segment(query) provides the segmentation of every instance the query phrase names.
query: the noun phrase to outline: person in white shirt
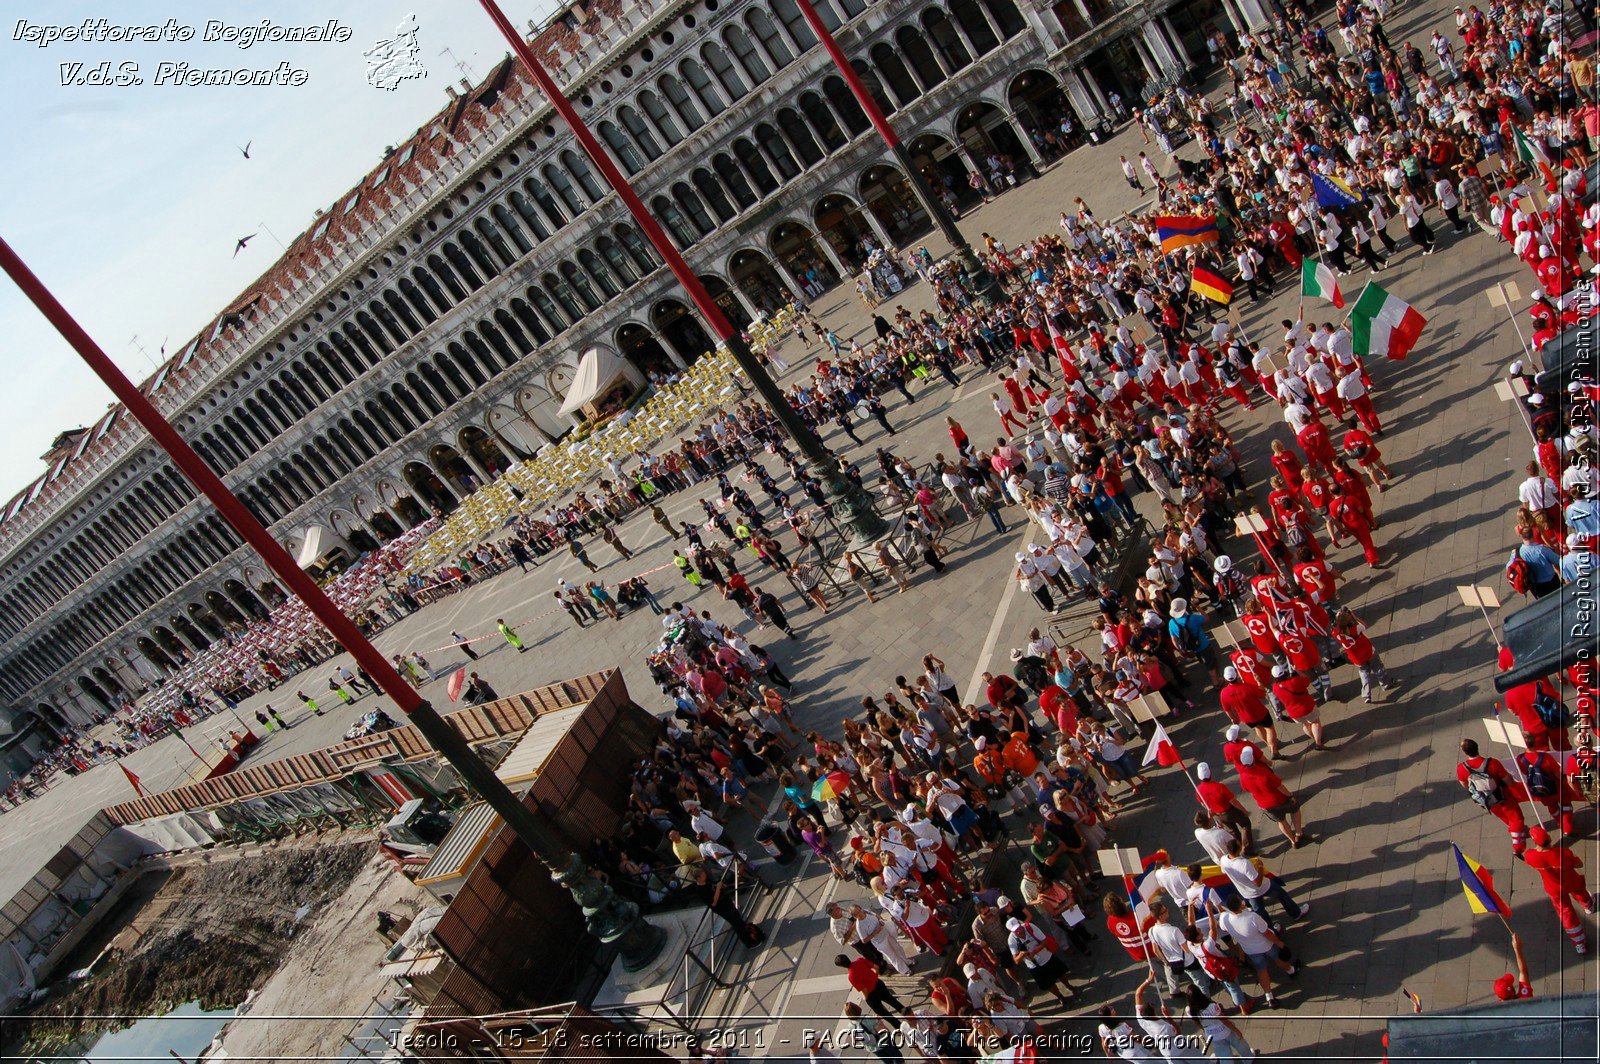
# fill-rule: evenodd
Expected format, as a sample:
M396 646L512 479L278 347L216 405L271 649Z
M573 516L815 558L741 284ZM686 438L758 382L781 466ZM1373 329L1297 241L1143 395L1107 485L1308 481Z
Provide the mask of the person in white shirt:
M1436 200L1457 234L1466 233L1467 226L1460 216L1459 212L1460 200L1455 187L1448 177L1441 174L1434 186Z
M1135 1016L1139 1024L1162 1057L1171 1060L1185 1060L1188 1056L1182 1039L1165 1006L1157 1000L1153 1005L1146 1002L1146 994L1155 979L1153 970L1136 989L1134 995Z
M1242 840L1235 840L1229 847L1229 854L1220 863L1220 868L1249 907L1266 920L1267 916L1266 902L1269 898L1276 901L1282 906L1289 921L1296 921L1309 911L1309 903L1297 903L1282 884L1281 880L1266 873L1262 867L1258 867L1256 859L1244 857Z
M1155 1055L1148 1049L1142 1036L1136 1033L1127 1022L1119 1020L1113 1006L1107 1004L1099 1012L1103 1018L1097 1029L1102 1050L1107 1057L1129 1060L1153 1060Z
M1400 195L1399 204L1400 213L1414 243L1423 248L1425 255L1431 255L1436 249L1434 234L1424 218L1424 207L1413 194L1408 191Z
M1270 970L1273 966L1293 978L1297 973L1297 967L1279 956L1279 951L1285 949L1284 941L1261 915L1246 908L1244 900L1238 897L1232 897L1227 900L1225 909L1218 910L1215 905L1208 902L1207 907L1212 915L1214 929L1230 936L1246 956L1258 975L1269 1007L1276 1007L1276 998L1273 992Z
M1145 931L1154 949L1154 957L1162 963L1168 993L1175 996L1181 993L1180 975L1193 986L1208 991L1214 988L1214 982L1203 970L1199 962L1188 950L1185 930L1172 923L1170 912L1165 903L1158 900L1148 903L1153 921Z
M1248 1043L1239 1027L1223 1015L1221 1006L1196 988L1191 988L1187 995L1186 1014L1200 1026L1208 1041L1207 1049L1212 1057L1219 1061L1224 1060L1224 1054L1230 1059L1249 1062L1255 1058L1256 1052Z

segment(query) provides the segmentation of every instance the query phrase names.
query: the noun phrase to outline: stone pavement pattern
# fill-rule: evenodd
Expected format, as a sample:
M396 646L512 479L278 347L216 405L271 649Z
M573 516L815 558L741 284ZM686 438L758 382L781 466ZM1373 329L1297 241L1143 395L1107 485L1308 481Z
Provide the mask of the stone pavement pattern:
M1441 254L1426 259L1406 241L1381 282L1430 318L1423 340L1407 362L1372 365L1394 486L1375 500L1383 525L1377 539L1387 567L1374 573L1350 546L1330 554L1352 577L1345 594L1402 686L1383 703L1363 707L1351 667L1336 669L1335 701L1323 710L1332 750L1309 754L1302 739L1276 767L1303 801L1315 844L1290 852L1279 839L1262 852L1314 914L1288 932L1307 967L1278 1010L1241 1021L1251 1043L1265 1053L1377 1057L1383 1017L1406 1007L1400 985L1420 995L1428 1011L1490 1000L1489 984L1509 963L1504 933L1496 922L1470 916L1448 857L1452 841L1493 869L1513 905L1540 996L1596 988L1594 966L1570 952L1531 873L1513 868L1504 829L1464 800L1453 778L1458 738L1477 736L1493 698L1493 644L1478 613L1459 605L1455 585L1484 582L1510 597L1498 570L1513 537L1507 514L1530 446L1518 416L1494 396L1492 383L1519 350L1512 329L1483 293L1499 279L1532 286L1516 259L1487 235L1453 236L1440 225ZM911 591L870 605L854 591L825 618L801 609L787 586L781 595L802 638L766 641L798 684L794 705L801 726L833 734L864 693L880 694L929 651L944 658L966 694L983 667L1007 668L1006 653L1045 618L1009 579L1011 553L1026 538L1014 512L1004 537L972 522L957 528L946 575L918 571ZM666 709L640 661L659 631L649 613L577 631L564 614L545 615L557 578L579 579L582 569L563 554L526 575L505 574L406 618L376 638L385 653L423 649L439 674L469 663L502 694L619 664L641 705ZM768 1056L796 1053L801 1029L832 1026L844 997L822 911L824 898L863 895L805 863L792 885L763 901L772 944L753 955L735 949L734 991L711 1008L765 1033ZM971 239L987 231L1012 246L1055 228L1057 215L1079 194L1104 218L1137 206L1116 161L1145 147L1137 130L1125 127L1111 142L1079 151L961 222ZM108 764L1 818L0 896L9 896L95 808L129 797L123 774ZM922 462L949 445L943 417L956 415L976 440L992 439L991 377L969 368L958 390L930 385L912 406L890 392L891 441L870 421L859 428L864 448L842 448L858 459L882 444ZM1185 861L1199 855L1189 830L1194 801L1181 774L1166 769L1122 817L1116 842L1149 851L1166 845ZM258 757L269 760L331 744L372 700L312 720L298 706L290 686L244 704L245 716L269 699L297 727L269 738ZM1089 986L1080 1012L1107 1002L1124 1008L1142 972L1104 935L1074 979ZM638 558L626 563L598 541L588 549L607 583L665 563L671 548L646 513L629 519L621 533ZM1265 480L1269 441L1289 436L1274 408L1226 414L1256 487ZM1169 731L1188 761L1219 760L1223 716L1211 694ZM188 754L174 738L127 759L152 788L174 785ZM481 662L439 651L451 629L489 637L500 615L516 623L530 652L518 655L494 637L480 644ZM1283 283L1269 302L1241 306L1250 336L1276 343L1279 319L1295 315L1295 287ZM1391 40L1423 43L1451 8L1435 0L1398 10L1387 25ZM814 308L840 334L870 339L869 317L848 293L836 289ZM703 590L683 600L731 623L739 613ZM651 578L663 604L690 590L669 569ZM1580 818L1584 863L1596 870L1593 811ZM816 351L789 339L781 351L802 375ZM666 502L674 521L699 512L692 490ZM915 312L930 303L928 287L917 284L896 300ZM1352 273L1341 282L1352 302L1366 277ZM303 676L308 691L325 684L326 665ZM1339 313L1321 304L1305 308L1310 321ZM442 682L424 688L445 709ZM1234 542L1234 556L1254 559L1247 543Z

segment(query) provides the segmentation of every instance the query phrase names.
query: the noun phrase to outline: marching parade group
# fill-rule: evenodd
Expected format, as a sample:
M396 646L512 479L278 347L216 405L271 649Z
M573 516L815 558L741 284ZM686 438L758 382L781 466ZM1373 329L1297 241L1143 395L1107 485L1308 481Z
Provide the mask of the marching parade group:
M636 768L622 829L590 855L618 889L647 904L691 893L754 946L766 935L740 908L739 890L761 881L729 830L736 824L782 860L805 853L851 887L828 911L848 1023L881 1060L964 1060L1039 1035L1038 1002L1095 1002L1103 1051L1126 1059L1254 1056L1238 1017L1290 1004L1302 963L1290 928L1311 909L1262 852L1316 844L1315 822L1274 766L1350 740L1333 705L1385 699L1398 685L1347 599L1394 556L1375 501L1398 476L1382 453L1384 366L1418 344L1423 316L1374 282L1347 308L1341 279L1466 239L1500 241L1529 267L1535 347L1592 313L1583 257L1593 266L1600 221L1584 179L1600 128L1592 65L1570 42L1594 11L1519 0L1456 10L1454 32L1391 43L1383 3L1339 1L1329 20L1284 0L1270 29L1211 39L1229 83L1220 101L1179 88L1159 102L1201 146L1173 175L1122 159L1129 185L1154 196L1151 212L1106 219L1080 197L1060 213L1060 230L1013 247L986 235L976 253L1000 297L957 268L921 271L939 310L876 312L872 337L845 339L799 310L794 331L816 355L788 396L817 434L863 449L840 467L895 520L900 536L833 564L821 544L834 502L759 403L736 404L669 449L601 472L599 486L453 563L463 583L566 552L595 575L594 543L630 562L623 521L645 514L671 542L669 606L647 580L558 582L555 605L580 627L647 609L661 627L646 664L673 707L659 747ZM969 522L995 538L1027 529L1010 575L1039 607L1039 628L964 696L934 647L827 734L798 726L794 704L807 678L698 599L711 591L764 631L805 639L787 611L826 613L847 593L915 592L944 573L949 531ZM1570 838L1592 789L1593 664L1514 687L1504 698L1527 749L1504 762L1465 738L1457 778L1470 800L1507 826L1516 858L1537 870L1574 948L1587 949L1581 915L1594 907ZM1542 597L1591 578L1599 529L1593 384L1546 393L1533 383L1534 352L1513 367L1533 440L1506 577L1513 590ZM1157 772L1176 768L1193 797L1135 869L1107 878L1099 860ZM886 398L908 419L925 397L981 380L995 421L946 418L949 446L916 457L897 449ZM1167 735L1164 721L1194 715L1214 722L1216 755L1189 765ZM1248 331L1233 302L1263 297L1298 281L1300 313ZM1129 1007L1093 990L1094 976L1130 965L1147 970ZM1270 462L1247 463L1233 433L1244 423L1269 424ZM676 492L700 499L693 523L669 518L661 503ZM336 674L323 700L361 695L362 678ZM1502 997L1532 993L1526 968L1495 985ZM1056 622L1069 615L1089 624L1080 646ZM514 624L499 620L499 637L525 651ZM907 978L927 954L914 1004ZM469 658L478 639L451 633Z

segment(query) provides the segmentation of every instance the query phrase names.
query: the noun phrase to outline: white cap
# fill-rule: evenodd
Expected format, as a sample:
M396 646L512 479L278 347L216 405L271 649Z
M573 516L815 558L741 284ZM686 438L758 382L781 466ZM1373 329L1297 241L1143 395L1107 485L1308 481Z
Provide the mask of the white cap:
M1235 741L1239 739L1242 730L1238 724L1231 724L1226 731L1226 738L1231 741Z
M1255 763L1254 748L1247 747L1240 752L1240 763L1243 765L1252 765Z
M1006 921L1006 928L1010 931L1015 931L1019 929L1023 926L1023 921L1015 916Z
M1196 767L1196 775L1201 780L1207 780L1211 779L1211 770L1209 764L1205 762L1199 762Z
M1272 669L1272 675L1277 678L1281 678L1289 674L1285 666L1279 665L1274 665Z
M1019 552L1015 556L1016 560L1020 562L1026 560L1027 557L1025 553Z
M1011 904L1011 900L1006 895L999 895L996 900L996 906L1000 908L1005 908Z
M1230 665L1223 670L1223 676L1225 680L1231 681L1235 681L1239 679L1239 675L1238 671L1235 667Z
M1537 300L1544 298L1544 293L1542 288L1534 287L1530 292L1530 299Z
M1213 567L1215 572L1220 574L1230 572L1234 566L1230 556L1225 555L1219 555L1216 560Z
M974 739L974 748L981 751L987 748L988 742L987 738L981 735Z
M963 966L963 974L970 979L975 978L979 969L975 963L969 962Z
M1524 369L1524 364L1522 360L1516 360L1509 365L1508 370L1508 374L1513 375L1518 375L1522 373Z
M1170 609L1171 616L1174 618L1182 617L1188 613L1188 604L1186 599L1182 598L1173 599Z

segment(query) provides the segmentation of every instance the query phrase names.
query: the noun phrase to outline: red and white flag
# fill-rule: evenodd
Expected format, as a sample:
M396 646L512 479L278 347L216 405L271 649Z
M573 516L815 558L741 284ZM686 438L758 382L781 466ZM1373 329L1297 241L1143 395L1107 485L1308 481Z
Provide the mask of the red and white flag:
M1155 731L1148 743L1141 767L1155 763L1163 767L1168 767L1179 764L1181 759L1163 725L1158 723Z
M138 797L144 797L145 793L142 788L142 782L140 778L119 761L118 762L119 767L135 790Z

